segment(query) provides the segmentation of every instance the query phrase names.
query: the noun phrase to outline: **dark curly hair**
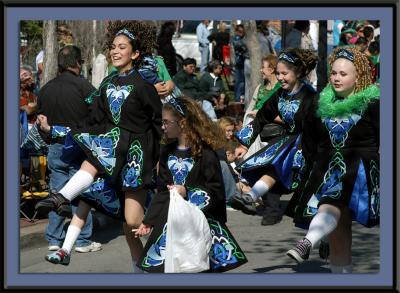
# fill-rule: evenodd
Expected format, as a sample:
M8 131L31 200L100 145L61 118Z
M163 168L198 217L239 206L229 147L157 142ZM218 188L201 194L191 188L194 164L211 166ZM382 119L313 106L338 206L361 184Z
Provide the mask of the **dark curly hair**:
M134 68L138 68L142 66L144 56L151 55L156 45L156 28L155 26L142 21L132 20L118 20L114 21L109 21L107 27L106 41L104 49L109 51L117 32L125 28L135 36L135 40L128 39L134 49L140 51L140 56L134 61L133 66Z
M283 59L279 59L278 63L279 62L284 63L288 68L292 70L298 74L300 79L304 79L316 66L319 59L311 50L306 49L292 48L287 48L284 52L289 54L295 57L295 64L291 63Z

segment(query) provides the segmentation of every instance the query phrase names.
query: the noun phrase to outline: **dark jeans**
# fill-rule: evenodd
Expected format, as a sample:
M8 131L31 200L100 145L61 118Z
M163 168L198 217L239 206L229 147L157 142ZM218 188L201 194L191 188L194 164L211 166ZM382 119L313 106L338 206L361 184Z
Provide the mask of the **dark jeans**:
M235 93L235 100L236 102L240 102L240 96L244 96L245 92L245 84L244 67L239 67L235 66L235 83L234 87Z
M51 172L49 176L50 177L49 186L51 192L58 192L79 169L79 166L68 165L60 159L62 152L63 144L54 144L49 146L48 157L47 155L48 167ZM56 245L61 246L65 238L66 232L64 225L65 218L52 211L48 215L48 219L49 223L46 230L46 238L49 245ZM91 212L90 212L78 238L75 245L78 247L90 245L92 241L89 239L91 238L93 225ZM75 202L72 203L72 213L75 214L77 207Z

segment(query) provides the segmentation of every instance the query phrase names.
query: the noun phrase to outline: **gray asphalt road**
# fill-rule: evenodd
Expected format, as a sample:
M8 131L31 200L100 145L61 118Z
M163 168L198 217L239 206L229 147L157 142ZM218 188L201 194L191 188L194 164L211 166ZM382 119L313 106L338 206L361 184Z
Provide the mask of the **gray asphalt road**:
M294 227L291 218L286 217L279 223L272 226L261 226L261 216L250 216L237 211L228 211L228 226L250 262L227 273L329 273L329 265L323 260L319 258L317 249L312 252L309 261L298 266L289 258L285 254L297 241L304 236L305 230ZM43 232L46 225L36 227L35 232L21 231L21 243L20 266L21 273L128 273L132 271L129 252L123 233L121 224L117 222L102 223L94 232L94 240L102 243L103 249L97 252L85 253L73 252L70 265L66 266L50 264L43 259L48 252ZM358 224L353 223L353 257L354 273L375 273L379 271L379 227L365 228ZM284 207L290 197L289 196L282 196L281 203Z

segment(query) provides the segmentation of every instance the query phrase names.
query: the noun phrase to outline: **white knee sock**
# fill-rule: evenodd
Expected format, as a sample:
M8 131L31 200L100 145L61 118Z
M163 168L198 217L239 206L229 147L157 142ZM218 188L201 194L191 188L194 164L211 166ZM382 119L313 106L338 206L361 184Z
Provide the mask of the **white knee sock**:
M338 218L337 220L336 216L331 213L327 212L318 212L311 221L307 235L304 237L307 238L311 243L313 248L322 238L323 238L329 234L336 228L338 223Z
M352 264L343 266L339 266L333 265L331 263L330 268L331 272L335 274L348 274L352 273Z
M73 225L69 225L64 242L62 248L68 252L69 255L71 251L73 246L77 239L81 231L82 230L78 227Z
M137 268L136 263L133 259L132 261L133 267L133 272L136 273L144 273L144 271L138 267Z
M71 178L66 184L59 192L60 193L67 199L71 201L72 200L77 197L80 193L84 191L93 183L94 179L94 177L89 173L83 170L78 170Z
M251 189L248 193L251 195L254 200L256 200L267 192L270 188L263 180L258 180Z

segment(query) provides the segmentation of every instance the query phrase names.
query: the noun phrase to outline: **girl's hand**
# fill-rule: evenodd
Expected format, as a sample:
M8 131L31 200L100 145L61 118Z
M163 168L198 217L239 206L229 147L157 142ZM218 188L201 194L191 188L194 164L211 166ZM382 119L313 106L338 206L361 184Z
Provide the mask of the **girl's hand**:
M169 94L168 89L165 83L166 82L160 82L154 85L156 89L159 96L164 97L168 95Z
M159 96L164 97L165 97L172 93L172 92L175 87L175 85L172 80L169 80L165 82L160 82L154 85L157 91Z
M167 185L167 188L170 190L174 188L176 188L178 193L184 198L186 197L186 188L182 185Z
M278 116L280 115L276 116L274 120L273 121L273 122L284 125L284 124L283 120Z
M40 113L37 117L36 123L39 125L42 130L46 132L50 132L50 125L49 125L47 120L47 116L41 114Z
M135 232L134 236L136 237L134 238L140 237L144 237L142 236L149 234L151 230L151 226L142 223L139 227L138 229L132 229L132 232Z

